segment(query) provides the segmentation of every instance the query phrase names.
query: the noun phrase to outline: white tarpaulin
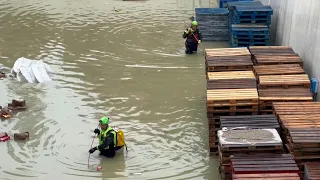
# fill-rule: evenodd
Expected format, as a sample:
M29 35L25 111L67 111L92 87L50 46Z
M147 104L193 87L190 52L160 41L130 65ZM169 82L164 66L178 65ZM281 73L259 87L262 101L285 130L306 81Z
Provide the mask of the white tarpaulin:
M12 69L11 68L11 73L16 77L18 81L26 81L30 83L40 83L45 82L52 81L52 74L53 72L49 65L45 64L43 61L39 60L32 60L22 57L18 59L17 59Z

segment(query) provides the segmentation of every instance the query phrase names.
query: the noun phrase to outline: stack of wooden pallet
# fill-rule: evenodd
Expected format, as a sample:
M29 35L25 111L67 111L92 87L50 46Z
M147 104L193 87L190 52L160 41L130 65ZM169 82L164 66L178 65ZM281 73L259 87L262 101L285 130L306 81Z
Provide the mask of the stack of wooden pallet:
M272 102L302 101L313 101L312 93L310 91L310 81L308 76L305 72L302 67L303 64L301 59L298 54L295 53L291 47L283 46L253 46L248 48L252 55L252 59L255 64L254 68L254 72L259 84L258 83L259 91L259 111L264 114L272 113Z
M282 141L278 133L275 129L262 129L242 128L229 130L224 128L218 131L219 144L218 149L219 149L220 171L221 175L223 179L231 179L230 158L231 155L243 154L252 155L264 153L274 153L283 154L283 148Z
M301 180L298 174L299 170L294 160L292 155L288 154L269 154L247 155L239 154L237 155L232 155L230 158L230 162L231 166L230 168L232 175L232 180L290 180Z
M251 60L251 55L246 48L220 48L218 49L206 49L206 63L207 85L207 115L209 123L209 143L211 152L216 152L218 143L217 132L220 128L219 124L220 122L219 117L222 115L238 115L258 114L258 93L256 87L256 79L252 71L253 64Z
M252 70L253 66L253 63L251 59L251 55L247 48L217 48L213 49L206 49L205 52L206 58L205 56L206 63L205 65L207 72L228 71L235 70Z
M301 171L300 174L302 178L303 172L303 167L305 163L311 160L314 161L320 161L320 156L319 152L320 144L320 102L278 102L273 104L274 112L277 117L283 132L282 137L284 143L290 153L294 155L296 161Z
M320 178L320 162L309 162L305 164L304 169L304 180L319 180Z

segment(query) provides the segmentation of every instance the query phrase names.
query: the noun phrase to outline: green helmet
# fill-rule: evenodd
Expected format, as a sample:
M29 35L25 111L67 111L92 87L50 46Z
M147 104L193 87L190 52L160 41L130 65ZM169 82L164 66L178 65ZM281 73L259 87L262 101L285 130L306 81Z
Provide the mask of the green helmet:
M103 125L105 125L109 123L109 118L107 117L103 117L100 119L100 123Z
M198 26L198 22L196 21L192 21L192 25L194 26Z

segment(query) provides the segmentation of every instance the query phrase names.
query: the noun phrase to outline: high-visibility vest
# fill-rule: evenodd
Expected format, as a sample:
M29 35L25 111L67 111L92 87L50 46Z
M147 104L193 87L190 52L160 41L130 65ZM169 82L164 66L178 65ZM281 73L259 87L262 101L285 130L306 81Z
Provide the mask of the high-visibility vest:
M100 145L103 144L104 139L108 137L109 133L112 133L114 136L114 141L113 139L114 143L114 147L118 146L117 145L117 134L109 125L107 129L103 131L102 129L101 132L99 136L99 143ZM105 149L109 149L109 146L105 148Z

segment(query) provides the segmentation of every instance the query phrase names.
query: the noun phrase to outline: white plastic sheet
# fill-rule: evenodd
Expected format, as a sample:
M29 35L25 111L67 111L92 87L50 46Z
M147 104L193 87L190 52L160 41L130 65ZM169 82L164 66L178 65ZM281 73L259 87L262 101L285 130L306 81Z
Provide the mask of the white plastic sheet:
M30 83L41 83L45 82L52 81L52 74L53 72L49 65L40 60L32 60L22 57L18 59L17 59L12 69L11 68L11 73L16 77L18 81L26 81Z

